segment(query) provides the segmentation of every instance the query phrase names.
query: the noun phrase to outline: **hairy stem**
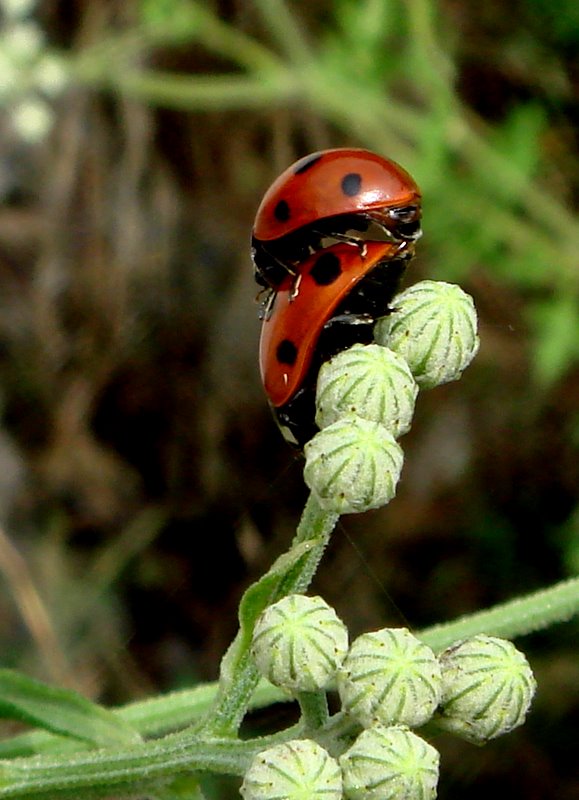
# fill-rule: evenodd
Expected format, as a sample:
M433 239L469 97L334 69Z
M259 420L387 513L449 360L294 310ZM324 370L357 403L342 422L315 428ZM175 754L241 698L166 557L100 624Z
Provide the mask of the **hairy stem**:
M418 637L437 652L455 642L482 633L508 638L513 638L534 632L556 623L566 621L579 613L579 578L574 578L526 596L512 600L483 611L466 616L450 622L434 626L417 633Z

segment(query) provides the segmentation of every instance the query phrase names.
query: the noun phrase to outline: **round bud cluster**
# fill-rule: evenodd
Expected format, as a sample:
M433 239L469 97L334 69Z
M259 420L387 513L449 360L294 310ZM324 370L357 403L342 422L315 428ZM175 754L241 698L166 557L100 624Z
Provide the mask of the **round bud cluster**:
M536 681L526 658L512 643L506 640L484 635L478 635L450 647L439 656L442 669L441 726L453 733L475 743L480 744L506 733L523 724L536 689Z
M338 687L343 709L366 728L377 722L386 725L405 725L411 727L421 726L431 718L439 702L441 690L441 669L433 651L404 628L379 630L361 635L353 643L338 675Z
M338 763L319 745L310 739L290 741L267 749L256 755L246 773L240 791L244 800L343 800L343 787L341 771Z
M275 685L293 692L310 692L325 688L332 681L348 650L348 631L333 609L322 598L294 594L284 598L265 609L255 625L252 644L252 654L260 673Z
M526 659L510 642L481 634L448 648L438 657L405 628L380 630L358 636L343 659L347 644L342 624L320 598L308 598L298 595L286 598L270 608L282 608L280 632L288 620L296 620L296 630L309 630L304 620L311 615L312 625L320 630L327 624L340 653L326 673L325 686L339 663L336 682L344 713L364 729L337 761L316 742L306 739L295 740L266 749L255 757L244 778L241 792L245 800L399 800L433 800L436 796L439 766L439 752L410 729L423 725L435 716L436 725L479 745L522 724L537 686ZM289 668L294 688L297 673L302 670L311 679L312 665L321 654L312 634L308 634L309 644L298 656L280 660L281 665ZM275 651L281 639L262 635L254 644L254 655L261 647ZM299 686L321 686L325 680L317 679ZM332 752L330 728L323 739ZM271 666L263 671L271 680ZM322 660L332 651L329 645ZM335 741L338 752L344 746ZM271 631L278 625L272 620ZM306 666L306 657L313 663Z
M472 297L455 284L428 280L417 283L395 297L393 303L396 311L378 322L374 331L377 342L395 351L406 360L420 388L426 389L458 379L479 350L479 339L477 333L477 316Z
M358 513L385 505L394 497L402 466L403 456L396 440L410 429L418 388L429 388L459 378L478 350L477 319L472 298L455 285L437 281L422 281L394 298L395 310L376 324L374 331L376 345L357 344L339 353L322 366L319 373L316 398L316 423L321 429L304 448L306 463L304 474L305 481L324 509L336 513Z

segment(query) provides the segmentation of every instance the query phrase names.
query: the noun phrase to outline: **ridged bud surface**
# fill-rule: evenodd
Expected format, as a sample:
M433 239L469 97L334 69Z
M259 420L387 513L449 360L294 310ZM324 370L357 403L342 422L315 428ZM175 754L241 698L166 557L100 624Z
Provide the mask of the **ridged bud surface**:
M316 423L321 429L350 413L371 421L381 423L396 439L410 429L418 387L406 362L402 357L385 347L357 344L339 353L322 366L318 378L316 400Z
M422 725L431 718L439 702L441 690L441 672L439 663L431 649L417 639L405 628L395 629L385 629L360 635L352 644L338 676L338 689L342 702L342 707L366 728L377 722L386 725L403 724L413 728Z
M482 744L523 724L536 690L536 681L526 658L510 641L485 635L479 635L448 648L439 657L442 669L441 725L448 731L477 744Z
M304 471L304 480L317 498L320 506L326 510L341 514L362 512L385 505L394 497L403 462L403 453L393 436L380 424L362 419L353 414L339 420L316 434L304 449L306 464Z
M404 727L388 727L377 725L363 732L340 759L344 784L344 797L348 800L431 800L436 797L439 771L439 754L431 745Z
M479 346L476 311L472 298L457 285L438 281L423 281L414 285L394 298L392 304L396 311L378 321L374 331L376 342L399 353L407 362L420 388L429 388L458 379L477 353Z
M252 646L252 654L259 670L271 683L294 692L309 692L325 688L333 679L347 652L348 646L348 631L333 609L320 597L311 597L296 594L288 596L266 608L255 625Z
M338 763L323 748L313 741L305 739L291 741L268 749L258 754L252 762L244 778L240 792L244 800L342 800L342 777Z

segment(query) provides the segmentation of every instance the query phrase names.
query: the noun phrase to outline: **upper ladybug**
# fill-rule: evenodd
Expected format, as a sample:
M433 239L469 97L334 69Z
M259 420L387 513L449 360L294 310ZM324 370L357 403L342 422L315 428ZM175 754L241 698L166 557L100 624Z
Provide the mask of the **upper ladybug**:
M364 243L370 241L397 243L416 240L420 235L420 190L410 175L395 162L366 150L351 148L339 148L314 153L300 159L282 173L267 190L257 211L252 237L252 254L257 282L262 286L277 289L288 275L299 273L299 265L314 252L341 241L356 245L364 252Z

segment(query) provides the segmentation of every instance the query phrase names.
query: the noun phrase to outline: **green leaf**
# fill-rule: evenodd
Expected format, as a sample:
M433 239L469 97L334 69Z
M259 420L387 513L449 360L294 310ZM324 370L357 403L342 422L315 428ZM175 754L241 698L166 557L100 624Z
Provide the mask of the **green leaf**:
M258 616L268 605L293 592L304 592L309 586L339 515L322 510L314 496L310 493L290 550L278 558L267 573L256 583L249 587L242 598L239 609L240 630L222 660L220 674L219 692L217 702L200 730L218 736L228 737L235 734L248 707L259 676L250 652L252 633Z
M141 740L136 730L118 716L93 703L74 691L50 686L12 670L2 669L0 673L0 717L18 720L60 735L82 740L98 747L122 744L134 744Z
M239 633L222 662L222 685L228 684L235 674L237 664L240 656L249 649L254 627L258 617L267 606L283 596L286 592L282 587L288 587L288 591L292 590L292 577L300 575L304 562L308 559L313 548L311 541L306 541L294 547L289 551L278 558L267 573L258 581L248 588L241 599L239 607L239 620L240 626Z
M205 715L214 702L218 689L218 683L210 683L183 690L138 701L113 710L113 712L135 728L143 738L156 738L194 724L201 716ZM90 747L88 743L79 740L56 735L44 730L33 730L8 738L0 740L0 759L9 759L39 754L69 753ZM249 707L253 709L265 707L275 703L286 702L290 699L286 693L270 684L266 679L262 679L251 696Z

